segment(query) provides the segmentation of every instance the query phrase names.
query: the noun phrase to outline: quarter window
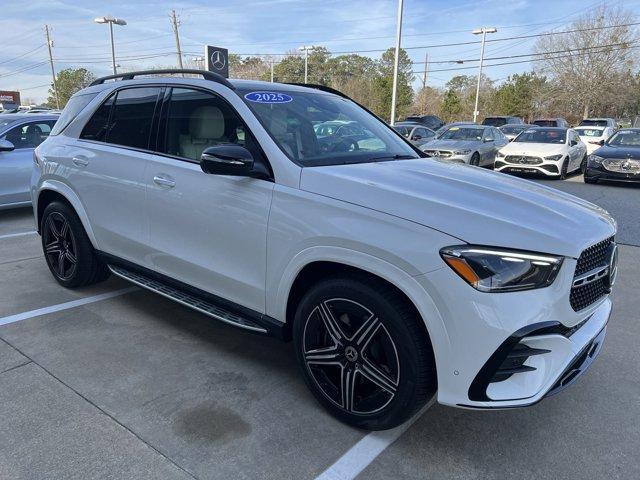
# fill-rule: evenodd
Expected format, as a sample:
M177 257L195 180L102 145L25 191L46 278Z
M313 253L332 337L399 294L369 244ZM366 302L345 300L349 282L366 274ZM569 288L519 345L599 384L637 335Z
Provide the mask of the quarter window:
M163 153L195 161L199 161L202 154L206 148L221 144L235 144L246 147L256 159L262 157L259 148L239 117L227 103L214 94L197 90L182 88L172 88L166 122L166 133L164 137L165 145L160 149Z
M85 126L80 136L81 139L105 142L106 141L107 127L109 120L111 109L115 99L115 93L105 101L94 113Z

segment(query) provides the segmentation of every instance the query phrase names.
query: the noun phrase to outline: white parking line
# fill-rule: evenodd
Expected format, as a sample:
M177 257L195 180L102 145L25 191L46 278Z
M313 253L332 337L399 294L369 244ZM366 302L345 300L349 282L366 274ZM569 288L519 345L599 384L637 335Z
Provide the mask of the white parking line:
M129 287L123 289L96 295L42 308L29 311L0 318L0 326L20 321L38 316L65 310L92 303L116 297L138 290L138 287Z
M315 479L318 480L351 480L355 478L384 451L387 447L393 443L434 403L435 399L430 402L413 417L403 424L395 428L389 430L372 432L368 434L355 444L348 451L326 470Z
M34 231L27 231L29 232L24 232L14 233L10 234L0 235L0 239L11 238L23 236L36 234L38 232Z

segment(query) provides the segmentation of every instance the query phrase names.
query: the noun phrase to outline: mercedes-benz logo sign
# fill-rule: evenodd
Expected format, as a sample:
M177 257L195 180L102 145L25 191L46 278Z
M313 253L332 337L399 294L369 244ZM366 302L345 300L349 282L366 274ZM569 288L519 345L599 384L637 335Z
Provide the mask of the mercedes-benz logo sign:
M210 60L211 61L211 65L217 70L221 70L225 68L226 64L226 59L222 52L218 51L214 51L211 55Z
M612 244L611 251L609 259L609 268L608 275L606 278L606 286L610 292L615 283L618 271L618 248L616 244Z

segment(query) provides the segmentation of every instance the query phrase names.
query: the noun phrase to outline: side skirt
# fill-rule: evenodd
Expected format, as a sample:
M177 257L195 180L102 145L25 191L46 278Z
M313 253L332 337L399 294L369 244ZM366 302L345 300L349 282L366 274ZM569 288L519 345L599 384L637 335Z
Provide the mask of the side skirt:
M282 322L265 315L159 273L128 261L102 252L97 252L101 259L106 263L113 274L139 286L177 302L215 319L251 332L275 337L286 341L290 340L290 335Z

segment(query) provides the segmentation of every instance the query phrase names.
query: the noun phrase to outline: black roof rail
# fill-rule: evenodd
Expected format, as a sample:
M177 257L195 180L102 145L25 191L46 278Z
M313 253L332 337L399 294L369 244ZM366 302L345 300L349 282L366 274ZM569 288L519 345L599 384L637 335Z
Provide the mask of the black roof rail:
M183 74L200 75L206 80L212 81L223 85L231 89L235 89L235 87L224 77L216 73L204 70L188 69L159 69L155 70L149 70L129 72L101 77L93 81L90 85L91 86L102 84L107 80L117 79L126 80L131 80L138 76L165 74Z

